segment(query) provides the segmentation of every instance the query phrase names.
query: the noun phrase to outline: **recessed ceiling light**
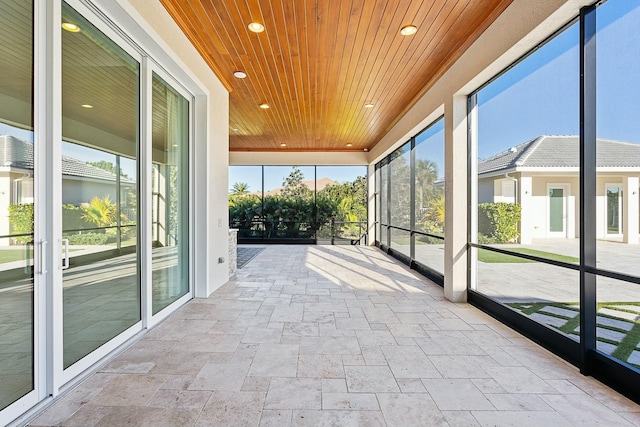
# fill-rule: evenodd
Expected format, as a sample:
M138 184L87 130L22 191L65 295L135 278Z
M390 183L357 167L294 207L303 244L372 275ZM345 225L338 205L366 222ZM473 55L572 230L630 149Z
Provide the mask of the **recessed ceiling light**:
M264 31L265 28L263 24L257 22L253 22L249 24L248 25L249 30L256 33L260 33Z
M236 128L231 129L234 131L238 131L240 129Z
M282 147L286 147L287 144L285 143L280 143L281 148Z
M401 28L400 33L405 36L407 36L415 34L417 31L417 27L414 25L408 25Z
M259 105L260 108L264 109L268 109L271 107L268 104L264 103L263 103Z
M241 71L235 71L233 74L235 78L243 79L247 77L247 74L245 72Z
M353 144L351 143L347 143L346 146L348 147L352 147Z
M368 148L364 148L363 150L364 152L368 152L369 151Z
M364 108L373 108L374 106L374 104L370 103L368 103L364 105Z
M91 109L94 108L93 105L87 104L83 104L80 106L87 109Z
M63 22L61 26L62 26L63 29L69 32L78 32L80 31L80 27L77 25L73 23L69 22Z

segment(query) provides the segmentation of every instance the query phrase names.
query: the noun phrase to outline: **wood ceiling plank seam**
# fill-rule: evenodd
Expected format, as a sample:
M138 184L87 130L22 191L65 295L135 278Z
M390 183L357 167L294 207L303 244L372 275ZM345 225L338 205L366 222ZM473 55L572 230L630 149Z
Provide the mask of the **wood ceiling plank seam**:
M377 9L378 2L374 3L368 2L369 5L373 4L373 7L364 8L362 12L358 30L358 35L353 47L352 52L357 52L357 56L354 61L350 61L347 77L349 84L343 96L347 110L345 115L347 119L345 126L343 126L341 136L336 143L340 146L344 146L354 131L352 123L354 122L354 116L358 115L358 111L363 109L364 101L360 98L358 90L360 83L364 78L364 69L362 64L366 63L366 59L371 51L371 47L367 48L365 46L372 27L375 26L374 13ZM351 59L354 59L354 55L351 55ZM366 27L361 29L362 24Z
M268 84L270 80L273 87L277 87L271 67L276 61L269 61L269 52L273 59L274 53L269 40L271 31L277 33L277 29L275 25L269 27L268 20L271 15L267 15L259 2L252 2L251 5L245 0L244 4L254 20L253 15L257 14L261 17L260 21L266 26L265 32L261 33L247 33L249 37L256 39L260 50L256 50L254 41L250 43L254 47L255 55L259 67L264 80L258 79L254 80L260 85L261 99L256 105L260 103L265 102L272 106L274 109L262 110L256 110L255 114L259 116L264 121L265 125L269 124L270 128L274 131L278 129L282 132L283 126L282 120L278 113L277 98ZM252 9L257 9L259 12L253 12ZM266 85L262 85L263 80ZM239 6L237 11L240 13ZM281 90L285 89L281 87Z
M258 60L254 61L258 68L256 71L253 60L250 64L252 71L248 81L243 80L243 84L248 86L248 90L241 95L249 95L252 101L253 107L257 108L259 104L267 101L269 91L268 86L262 83L268 81L266 71L261 65L259 59L259 53L256 49L253 39L257 37L260 38L261 34L256 34L247 29L247 17L252 23L255 19L254 16L255 12L252 12L251 7L247 2L243 2L245 14L243 14L239 1L233 1L235 15L228 6L227 2L222 1L222 7L224 9L229 25L236 29L240 26L244 31L236 33L239 39L244 38L251 50L245 49L249 55L253 55ZM249 116L259 116L255 113L249 113ZM224 20L221 19L221 25L224 25ZM258 14L262 17L261 9ZM258 20L262 22L263 18Z
M311 143L315 143L315 137L317 130L314 104L316 104L317 96L316 90L317 86L318 68L319 59L318 52L318 28L316 16L318 12L317 5L317 0L305 0L305 26L307 34L306 38L308 57L308 63L307 67L308 73L307 78L308 88L307 86L308 100L309 98L307 117L309 123ZM308 3L312 3L314 7L310 8Z
M298 30L295 15L295 6L288 1L284 0L280 0L281 11L285 21L284 30L286 43L289 49L288 61L291 72L291 78L290 82L286 74L292 105L290 111L290 118L294 119L292 125L298 129L298 136L304 128L303 113L302 115L301 105L303 98L300 93L301 85L299 81L300 77L299 67L295 65L294 57L300 58L299 46L297 46L297 39L293 40L291 34L295 37L298 33ZM294 29L291 33L289 29L290 25L294 25Z
M353 0L351 7L347 24L347 36L345 42L345 54L340 61L340 67L338 77L337 95L339 100L339 109L338 113L341 117L345 117L346 101L343 97L345 91L345 87L349 78L349 71L353 57L355 44L359 34L359 30L362 19L362 12L364 5L364 0ZM336 130L340 134L344 128Z
M370 101L366 100L362 102L355 102L355 93L353 98L350 96L351 92L347 92L347 101L351 106L347 115L348 121L344 129L350 129L352 133L355 132L354 124L357 123L356 117L360 116L360 113L365 114L371 110L369 110L364 108L364 103ZM385 14L383 15L390 16L389 26L391 26L399 8L399 6L396 2L396 7L392 13ZM366 80L366 78L360 78L355 88L356 95L360 89L361 82ZM343 134L340 139L345 143L350 140L350 136ZM387 38L389 31L385 31L381 44L384 44L384 42ZM369 58L367 57L364 64L366 64ZM385 4L385 13L387 4ZM370 19L368 23L372 23ZM360 65L358 62L357 67ZM382 49L378 49L380 52Z
M382 48L379 50L386 53L383 57L384 60L375 65L376 72L368 75L367 83L371 76L374 75L374 82L378 75L381 75L383 80L387 74L387 70L394 62L396 57L402 50L398 48L407 41L403 37L399 35L399 29L404 21L407 10L401 18L398 15L399 5L393 14L391 14L392 18L389 24L389 28L398 28L398 32L392 31L386 31L383 45L388 39L391 44L388 48ZM386 104L379 101L379 97L375 95L376 101L377 99L376 105L372 110L366 111L360 111L361 115L360 116L356 110L356 116L360 117L367 114L372 115L376 113L376 111L383 111L388 108ZM390 60L389 54L391 51L393 55ZM354 122L351 126L358 126ZM356 117L351 118L355 121ZM376 65L381 63L382 65Z
M230 81L225 77L223 72L214 60L210 56L206 54L209 50L203 40L200 39L198 32L192 31L189 22L189 18L182 10L177 2L170 0L160 0L161 3L191 43L200 54L204 61L206 62L223 85L229 92L232 92L233 88Z
M400 112L396 118L388 126L386 134L409 110L433 85L438 79L442 77L448 68L456 61L481 33L482 32L477 32L474 36L474 39L469 41L467 45L462 47L462 49L458 49L458 54L454 57L452 56L446 64L437 65L433 67L436 71L422 87L406 106ZM488 22L483 23L484 28L483 31L502 13L511 2L511 0L508 0L500 3L507 3L503 8L496 13L494 8L494 13Z
M230 108L230 122L241 123L237 127L246 133L255 133L257 129L261 129L264 118L256 114L257 106L260 102L256 100L256 94L260 93L259 84L261 80L258 78L259 72L254 68L252 63L248 63L248 66L243 66L243 71L247 72L249 78L242 80L236 80L236 91L230 95L230 99L231 105L241 105L239 109ZM238 26L245 27L242 16L240 11L238 11L238 23L234 24L230 24L235 29L238 39L245 45L252 46L249 41L242 42L243 34L248 39L247 35L248 29L244 29L244 32L237 30ZM249 109L239 101L242 99L253 100L250 105L254 108ZM232 23L233 19L226 8L226 4L223 4L224 10L227 16L227 21ZM253 125L249 125L247 121L239 119L252 118Z
M390 64L396 64L396 66L389 70L389 82L396 82L397 86L403 89L397 91L403 93L407 90L403 88L407 86L406 80L410 78L411 74L402 72L403 68L409 65L406 64L399 65L397 61L392 60ZM446 10L447 5L448 6L452 7L453 2L444 2L437 14L437 19L432 22L444 22L441 20L450 15ZM392 102L392 92L383 87L381 92L385 94L382 99L382 103L390 108L397 108ZM388 124L381 120L380 121L379 135L376 139L381 137L388 132ZM427 47L423 50L421 50L421 56L427 56L431 54L431 47ZM381 111L374 112L373 119L379 119ZM432 46L435 37L428 37L429 41L427 46ZM438 24L432 24L429 28L430 30ZM396 76L399 74L403 74L399 80ZM395 102L398 103L399 99Z
M296 31L298 47L298 59L300 71L300 92L302 96L298 95L299 101L298 103L301 107L301 118L303 137L302 143L306 146L311 136L311 121L309 117L310 94L309 90L310 68L309 64L310 60L310 52L308 48L309 31L306 20L307 0L301 2L294 3L294 10L296 26ZM301 10L296 11L295 4L299 5L302 4Z
M324 139L329 139L329 133L326 124L326 117L329 111L332 107L332 102L329 97L331 90L329 78L335 62L335 54L337 47L339 29L331 30L330 26L334 22L338 22L340 18L342 10L340 7L331 7L331 0L326 0L325 4L326 8L323 15L325 19L320 18L317 24L319 28L325 36L318 39L324 41L324 51L325 53L321 59L322 67L320 96L317 100L318 105L317 107L318 113L317 120L318 126L321 130Z
M290 88L283 57L284 53L280 55L280 62L278 60L275 49L273 49L273 43L272 39L276 40L278 44L278 51L282 53L282 46L280 43L280 37L277 22L277 17L273 9L273 4L269 1L269 15L263 14L266 23L270 16L273 22L267 34L268 48L271 58L269 59L266 54L264 55L265 61L265 65L269 71L272 83L272 87L268 87L270 100L266 101L275 107L272 113L270 108L267 112L271 113L272 117L272 123L280 125L273 128L280 129L278 135L281 135L283 139L288 135L292 134L291 123L286 121L285 116L285 111L289 106L289 102L281 98L287 90L290 95ZM276 80L279 85L281 94L274 93L271 89L274 88L277 90ZM283 82L280 75L284 75L285 82ZM262 39L260 39L260 43L264 50ZM279 64L283 67L280 73ZM280 103L276 102L280 99Z
M341 58L344 50L346 36L342 36L342 32L347 30L345 28L338 25L335 31L329 32L335 36L333 44L334 47L330 67L327 68L325 81L327 82L325 94L323 94L323 98L328 98L337 92L337 79L331 76L337 76L339 71L340 61L334 58ZM325 103L325 107L321 119L322 126L325 130L327 136L326 139L329 140L333 138L333 116L337 108L337 102L333 100ZM335 22L341 22L345 10L340 6L347 3L341 0L337 0L339 6L333 9L337 10L338 16ZM351 10L349 5L347 10Z

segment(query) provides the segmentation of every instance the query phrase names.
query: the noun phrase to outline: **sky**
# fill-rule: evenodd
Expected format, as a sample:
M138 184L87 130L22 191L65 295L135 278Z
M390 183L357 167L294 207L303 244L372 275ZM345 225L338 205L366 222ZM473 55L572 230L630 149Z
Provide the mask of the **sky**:
M485 158L542 135L579 135L579 23L575 24L478 92L479 141L478 154L480 158ZM640 74L640 33L637 28L640 17L640 2L628 0L611 0L597 9L597 133L600 137L640 143L640 121L638 117L640 98L640 86L637 81Z

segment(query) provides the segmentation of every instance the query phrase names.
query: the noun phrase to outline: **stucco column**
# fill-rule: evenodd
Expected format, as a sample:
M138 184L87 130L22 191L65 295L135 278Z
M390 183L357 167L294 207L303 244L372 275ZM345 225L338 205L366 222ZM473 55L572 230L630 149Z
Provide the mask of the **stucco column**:
M636 175L635 177L625 177L623 185L623 240L625 243L632 244L639 244L639 197L638 193L639 189L639 179Z
M445 210L446 216L445 225L444 294L447 299L454 302L466 302L467 290L467 219L468 212L467 203L467 96L456 96L445 103Z
M375 164L371 163L368 166L367 180L368 192L368 212L367 235L367 245L374 245L376 239L380 240L380 236L376 236L376 228L375 224L376 216L376 187Z

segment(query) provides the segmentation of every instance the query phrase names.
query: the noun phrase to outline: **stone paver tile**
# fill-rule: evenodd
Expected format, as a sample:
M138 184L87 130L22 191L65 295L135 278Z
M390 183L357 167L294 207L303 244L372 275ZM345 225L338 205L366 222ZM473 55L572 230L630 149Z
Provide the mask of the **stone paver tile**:
M366 365L371 366L377 365L388 366L386 359L380 347L381 346L375 346L365 347L361 347L362 355Z
M300 322L298 323L285 323L283 333L282 331L283 336L319 336L318 323Z
M622 320L612 319L607 317L601 316L596 316L596 321L598 325L607 326L622 330L629 331L635 326L635 322L630 322Z
M480 427L480 425L476 419L470 411L441 411L450 427Z
M440 410L463 410L467 411L476 410L492 410L496 409L487 398L478 389L469 379L431 379L427 380L423 380L424 385Z
M365 330L369 330L371 329L368 321L363 317L349 317L347 318L336 318L336 328L339 329Z
M180 425L194 425L194 424L201 410L195 410L168 408L154 408L133 406L114 408L95 424L96 427L130 426L151 427L174 427Z
M486 372L509 393L554 393L555 389L538 377L528 369L523 367L486 367Z
M347 391L346 380L341 378L339 379L334 379L329 378L329 379L321 379L322 389L322 393L346 393Z
M550 394L539 396L559 414L560 414L575 425L595 425L623 427L633 425L621 416L592 397L587 395L565 395Z
M302 322L303 318L304 306L307 304L292 304L287 306L281 305L276 306L270 318L270 322Z
M557 317L544 314L539 312L537 313L533 313L528 316L536 322L556 327L562 327L569 321L566 319Z
M321 392L322 384L320 379L312 378L273 378L271 381L265 404L265 409L321 409Z
M152 374L181 374L185 375L197 373L210 359L210 354L205 352L199 352L195 353L178 351L173 350L168 353L154 360L154 366L149 372Z
M538 427L542 426L565 427L575 426L561 415L552 411L547 412L541 411L472 411L473 416L482 427L493 427L497 426L504 427Z
M413 378L396 378L397 383L403 393L426 393L427 391L424 386L423 382L419 379Z
M302 337L300 344L300 354L360 354L361 352L360 346L357 337L339 337L326 336L324 337Z
M195 425L199 427L202 426L259 426L262 409L265 401L265 393L259 392L219 391L214 391L209 401L202 411Z
M382 427L386 426L382 413L379 411L364 411L342 410L299 410L293 412L291 425L295 427L328 427L332 426L349 427Z
M447 355L451 356L456 355L483 355L487 354L484 350L472 342L469 338L462 336L455 336L437 335L424 338L415 338L416 343L418 344L427 355Z
M349 410L361 410L376 411L380 410L376 396L374 393L326 393L322 392L322 409Z
M240 391L250 391L267 392L269 387L271 378L269 377L253 377L250 376L246 377Z
M476 379L471 379L475 386L484 394L493 394L506 393L506 390L492 378L480 378Z
M159 408L171 408L194 409L202 409L210 398L212 392L208 391L173 390L161 389L152 397L147 406Z
M244 335L241 340L242 343L279 343L281 339L282 334L279 330L263 327L249 327Z
M397 343L391 332L387 331L365 331L357 330L356 335L361 346L375 346L392 345L396 345Z
M441 378L441 375L434 365L418 346L380 346L381 349L395 378Z
M292 410L263 410L261 415L259 427L287 427L291 426Z
M86 405L81 408L65 421L62 425L66 427L91 427L96 425L103 417L111 412L115 408L111 407ZM29 425L35 425L34 423Z
M427 337L427 332L420 325L416 324L391 324L387 326L391 333L396 339L403 338L410 338Z
M342 361L342 355L331 355L327 354L309 355L303 354L298 357L297 373L297 377L330 378L343 378L345 377Z
M348 390L350 392L380 393L389 392L400 392L399 388L391 371L387 366L344 366Z
M541 399L539 395L535 394L487 394L486 396L492 403L495 407L495 409L509 411L552 411L552 408Z
M398 393L378 393L378 400L386 422L388 427L397 426L401 427L410 426L449 426L441 411L437 407L429 395L425 393L408 394Z
M188 390L221 390L240 391L250 367L249 363L244 362L242 363L216 364L207 364L203 367L189 386Z
M539 310L542 312L548 313L555 314L569 318L573 318L578 316L579 315L579 311L567 309L559 307L553 306L546 306Z
M342 361L343 365L365 365L365 361L363 356L360 354L356 355L342 355Z
M443 378L465 378L469 379L476 378L491 378L490 374L486 371L486 367L477 361L477 356L428 356L428 357ZM483 357L490 359L487 355Z
M294 344L274 344L266 343L260 345L251 365L248 375L251 376L274 377L296 377L299 350L299 346Z
M87 403L100 406L146 406L153 396L167 380L168 375L136 375L138 374L126 375L122 374L117 376L104 387L104 389L91 398Z

